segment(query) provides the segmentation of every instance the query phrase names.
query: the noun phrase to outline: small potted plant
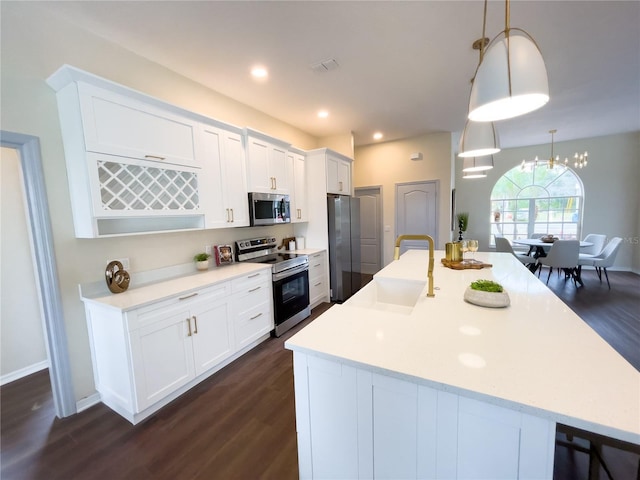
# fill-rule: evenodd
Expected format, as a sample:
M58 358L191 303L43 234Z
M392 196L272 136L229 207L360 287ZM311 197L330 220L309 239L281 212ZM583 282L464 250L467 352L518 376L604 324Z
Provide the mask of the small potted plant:
M461 241L463 240L463 232L466 232L468 225L469 214L466 212L461 212L456 215L456 217L458 224L459 232L459 236L458 240Z
M198 270L208 270L209 266L209 259L212 255L205 253L197 253L193 258L196 264L197 271Z
M489 280L478 280L471 283L464 293L464 300L470 303L477 305L496 308L505 307L510 306L510 299L507 293L499 283Z

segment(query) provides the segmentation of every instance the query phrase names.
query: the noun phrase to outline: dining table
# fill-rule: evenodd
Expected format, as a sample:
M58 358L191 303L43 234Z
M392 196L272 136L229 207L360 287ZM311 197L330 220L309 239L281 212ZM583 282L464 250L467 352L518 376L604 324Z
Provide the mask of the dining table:
M520 245L529 246L530 248L528 254L529 256L533 253L532 258L535 259L546 256L546 252L550 249L554 242L545 242L538 238L523 238L521 239L514 239L512 243ZM581 269L576 265L575 269L571 272L570 272L577 282L583 285L581 278ZM534 274L540 266L535 260L528 267ZM580 248L590 247L594 243L585 241L580 241Z
M538 238L524 238L520 239L514 239L512 243L531 247L528 254L534 252L533 256L536 258L546 256L546 251L551 248L554 242L545 242ZM593 246L593 242L580 241L580 248L583 248Z

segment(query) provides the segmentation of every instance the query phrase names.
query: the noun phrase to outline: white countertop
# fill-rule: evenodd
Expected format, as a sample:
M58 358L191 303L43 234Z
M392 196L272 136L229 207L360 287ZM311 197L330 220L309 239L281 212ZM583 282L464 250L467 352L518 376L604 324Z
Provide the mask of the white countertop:
M423 294L409 314L355 306L369 285L342 305L335 305L287 341L286 348L330 358L360 367L513 409L640 445L640 373L626 361L510 253L476 253L476 258L492 264L492 268L459 271L444 267L440 261L445 252L436 251L434 272L435 298L425 297L428 251L411 250L377 274L375 278L424 281ZM502 284L511 298L511 307L497 309L481 307L466 303L462 298L466 287L476 279L490 279Z
M136 288L131 288L123 293L94 296L81 295L82 301L95 303L125 311L142 307L152 303L179 296L243 275L262 270L271 270L271 265L257 263L241 262L226 266L214 268L208 270L154 283Z

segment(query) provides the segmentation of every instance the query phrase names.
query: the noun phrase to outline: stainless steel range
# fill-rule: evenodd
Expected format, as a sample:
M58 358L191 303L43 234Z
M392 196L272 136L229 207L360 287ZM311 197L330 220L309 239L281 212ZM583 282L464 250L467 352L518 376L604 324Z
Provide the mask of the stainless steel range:
M235 242L236 258L239 262L263 263L271 264L272 270L274 313L275 327L274 332L275 336L279 336L310 315L308 265L308 256L287 252L278 252L276 237L259 237Z

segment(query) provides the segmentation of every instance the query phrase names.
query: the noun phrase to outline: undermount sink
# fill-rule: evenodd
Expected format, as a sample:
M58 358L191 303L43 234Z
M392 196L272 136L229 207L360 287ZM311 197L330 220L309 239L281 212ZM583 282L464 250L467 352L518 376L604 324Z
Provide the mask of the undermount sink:
M405 280L382 278L375 278L345 303L355 307L368 308L396 313L410 314L421 295L425 287L426 281Z

